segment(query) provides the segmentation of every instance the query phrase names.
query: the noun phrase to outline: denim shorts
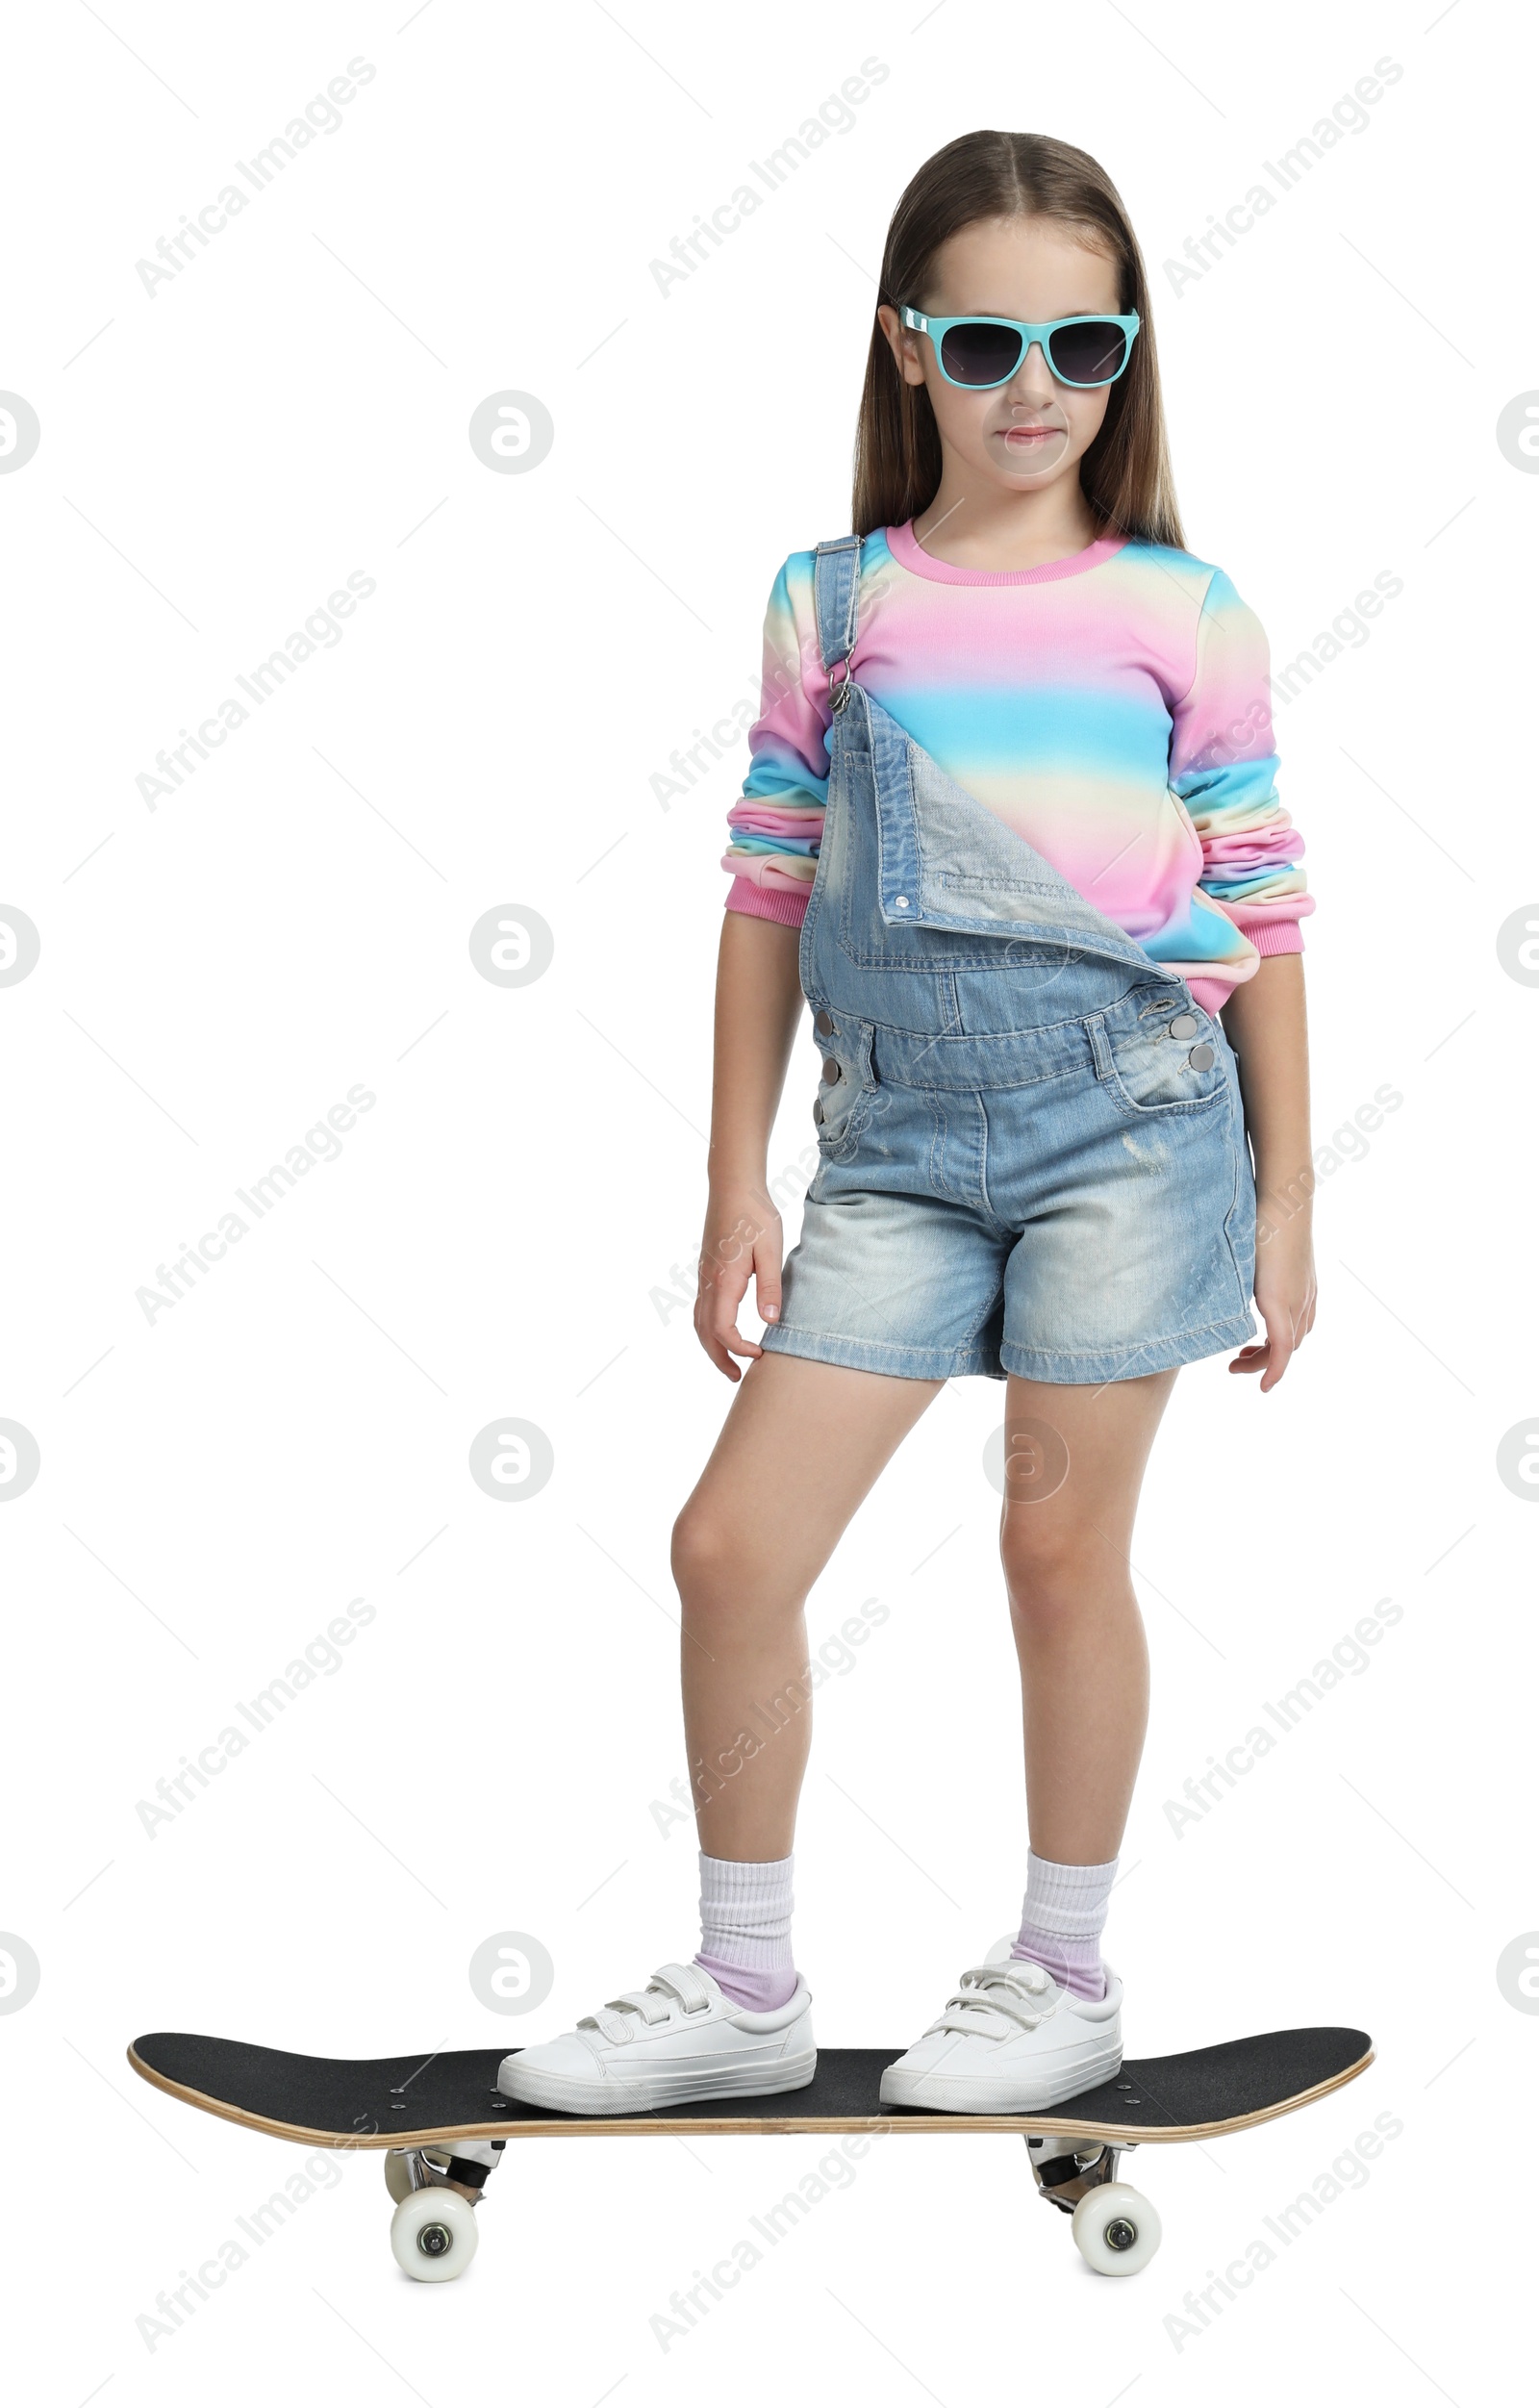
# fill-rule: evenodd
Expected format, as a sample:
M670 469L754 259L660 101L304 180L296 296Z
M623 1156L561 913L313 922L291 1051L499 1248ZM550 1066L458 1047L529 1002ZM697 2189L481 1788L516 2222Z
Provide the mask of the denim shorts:
M837 1031L820 1037L841 1074L822 1088L819 1165L806 1196L800 1236L785 1265L781 1317L762 1332L765 1349L915 1379L1014 1374L1044 1382L1102 1384L1170 1368L1244 1343L1256 1333L1249 1305L1253 1269L1254 1195L1233 1052L1217 1019L1167 988L1133 991L1089 1018L1023 1031L990 1072L1019 1071L1020 1084L953 1084L952 1051L958 1078L977 1074L978 1040L912 1035L839 1015Z

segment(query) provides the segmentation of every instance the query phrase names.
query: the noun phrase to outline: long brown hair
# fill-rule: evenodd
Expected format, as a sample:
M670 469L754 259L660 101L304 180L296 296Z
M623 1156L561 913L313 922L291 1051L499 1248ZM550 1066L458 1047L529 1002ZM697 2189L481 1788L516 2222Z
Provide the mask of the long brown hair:
M1127 370L1110 389L1104 423L1079 464L1082 488L1102 529L1185 548L1167 445L1148 281L1139 246L1120 196L1098 162L1074 146L1047 136L985 130L956 138L922 165L902 193L891 220L882 263L878 305L921 307L936 252L949 238L978 220L1038 215L1059 222L1084 242L1109 254L1118 267L1121 313L1136 311L1142 322ZM873 325L855 443L852 524L859 534L907 520L929 507L943 473L940 440L927 391L901 378L879 321Z

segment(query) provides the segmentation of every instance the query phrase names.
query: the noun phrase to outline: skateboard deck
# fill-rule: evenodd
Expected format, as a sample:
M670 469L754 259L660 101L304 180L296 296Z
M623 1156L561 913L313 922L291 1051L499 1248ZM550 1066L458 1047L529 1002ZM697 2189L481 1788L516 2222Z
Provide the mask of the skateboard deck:
M1140 2270L1160 2243L1160 2220L1149 2200L1118 2178L1118 2157L1137 2143L1206 2140L1286 2115L1350 2082L1374 2061L1370 2036L1352 2028L1324 2026L1252 2036L1176 2055L1125 2061L1118 2076L1043 2112L977 2116L882 2105L878 2084L899 2049L820 2049L814 2083L796 2091L602 2117L579 2116L504 2099L494 2086L506 2047L355 2061L305 2056L222 2038L174 2033L145 2034L129 2046L129 2063L147 2083L201 2111L289 2141L327 2147L386 2150L386 2184L397 2203L391 2237L397 2264L416 2280L445 2281L460 2275L476 2250L475 2207L491 2167L505 2157L508 2141L582 2136L971 2132L1024 2135L1039 2193L1072 2217L1075 2244L1097 2272L1125 2274Z
M149 2083L209 2113L293 2141L336 2146L417 2147L457 2140L661 2133L816 2133L860 2129L996 2131L1069 2135L1129 2142L1212 2138L1294 2110L1364 2071L1374 2053L1367 2033L1326 2026L1256 2036L1172 2056L1126 2061L1117 2077L1049 2110L1019 2115L971 2115L882 2106L880 2073L903 2052L897 2049L820 2049L815 2081L803 2089L769 2096L704 2101L607 2117L579 2116L504 2099L494 2086L505 2047L359 2061L308 2057L218 2038L168 2033L143 2035L129 2049L130 2064Z

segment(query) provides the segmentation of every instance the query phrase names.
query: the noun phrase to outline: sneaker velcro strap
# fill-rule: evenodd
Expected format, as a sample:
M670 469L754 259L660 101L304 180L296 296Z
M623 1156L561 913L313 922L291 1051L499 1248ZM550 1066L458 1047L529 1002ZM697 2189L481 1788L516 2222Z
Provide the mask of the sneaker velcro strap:
M712 2003L712 1990L702 1968L690 1964L671 1963L657 1969L652 1978L653 1982L671 1990L687 2012L696 2012Z
M667 2022L677 2008L695 2013L711 2004L712 1994L706 1976L699 1967L674 1963L659 1967L644 1989L623 1993L606 2002L593 2015L579 2018L578 2029L595 2029L612 2043L621 2043L638 2037L633 2025L626 2018L637 2018L644 2028Z

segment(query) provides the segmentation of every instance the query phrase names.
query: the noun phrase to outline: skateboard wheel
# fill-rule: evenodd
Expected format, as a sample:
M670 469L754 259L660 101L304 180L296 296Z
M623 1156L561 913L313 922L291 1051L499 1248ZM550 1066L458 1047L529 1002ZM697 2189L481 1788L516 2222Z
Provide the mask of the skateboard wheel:
M473 2256L479 2240L473 2206L457 2193L436 2185L412 2193L398 2204L390 2229L392 2251L399 2266L414 2281L449 2282L463 2273Z
M1081 2255L1096 2272L1111 2275L1128 2275L1143 2269L1157 2251L1163 2235L1160 2220L1150 2201L1129 2185L1119 2182L1096 2186L1079 2200L1072 2213L1072 2236Z
M413 2191L409 2163L411 2151L391 2149L385 2155L384 2172L386 2187L392 2200L399 2204L411 2195Z

